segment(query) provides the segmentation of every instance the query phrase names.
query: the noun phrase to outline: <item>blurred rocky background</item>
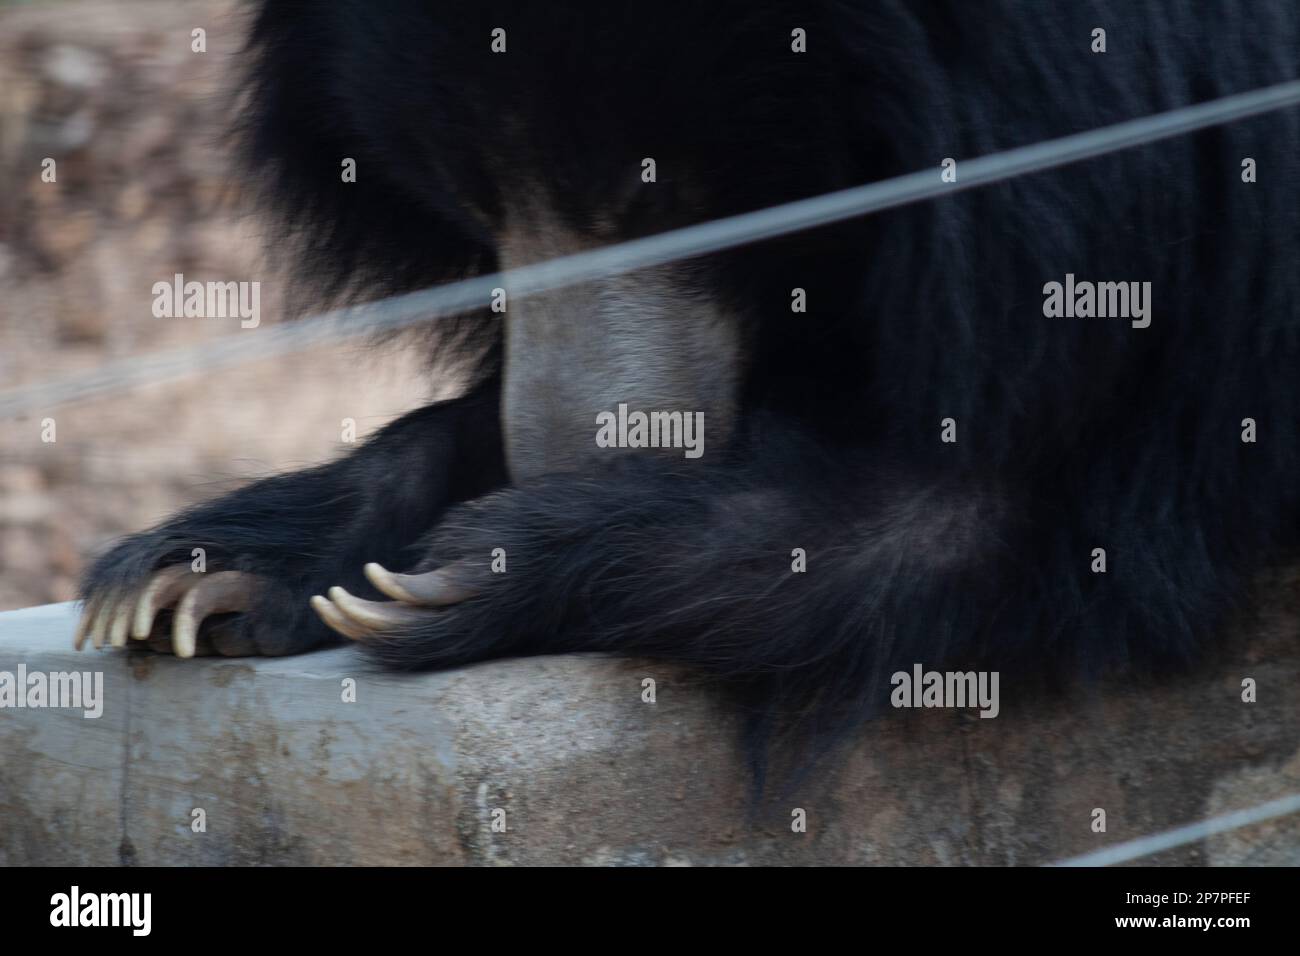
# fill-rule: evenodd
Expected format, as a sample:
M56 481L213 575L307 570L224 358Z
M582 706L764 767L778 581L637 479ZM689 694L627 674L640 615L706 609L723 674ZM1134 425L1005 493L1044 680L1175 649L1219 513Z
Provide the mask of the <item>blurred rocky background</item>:
M244 201L230 158L246 12L238 3L180 0L91 0L14 3L0 0L0 388L91 370L104 361L235 335L257 335L232 318L155 318L151 286L178 273L197 281L261 281L262 329L286 314L283 276L270 271L265 254L268 229ZM114 538L255 476L327 459L344 452L341 421L354 418L360 436L425 399L434 384L414 359L363 345L315 351L38 411L19 420L0 421L0 610L71 599L80 567ZM191 31L206 30L206 53L191 51ZM56 160L57 181L42 182L42 161ZM55 419L55 442L42 442L42 420Z

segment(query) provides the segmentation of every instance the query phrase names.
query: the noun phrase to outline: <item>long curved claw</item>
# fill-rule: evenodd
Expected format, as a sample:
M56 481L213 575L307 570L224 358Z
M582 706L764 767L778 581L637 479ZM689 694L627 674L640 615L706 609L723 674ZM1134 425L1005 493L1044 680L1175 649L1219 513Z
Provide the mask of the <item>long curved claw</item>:
M93 622L98 614L103 599L88 601L83 607L73 639L74 649L81 650L90 634Z
M116 648L125 647L127 643L128 631L131 618L131 607L130 600L117 603L108 628L108 642L110 646Z
M153 576L136 603L130 635L137 640L146 640L150 635L155 617L160 610L172 606L196 580L192 576L196 574L185 564L164 569Z
M394 600L390 602L361 599L337 586L329 589L327 598L317 594L310 599L311 607L328 627L347 638L362 641L386 632L399 631L428 620L434 609L455 604L478 595L478 591L461 583L456 565L418 574L393 573L374 562L364 565L364 575L382 593Z
M352 640L362 641L380 634L418 624L434 612L424 607L411 607L398 602L376 602L355 597L341 587L336 586L329 589L327 598L319 595L313 596L310 602L312 608L326 625L336 632Z
M476 595L477 591L458 583L449 569L441 569L419 574L402 574L390 572L377 563L366 563L363 569L366 577L380 592L397 601L410 605L439 607L459 603Z
M185 658L194 657L199 624L210 615L248 610L255 598L258 582L256 576L236 571L207 574L185 594L176 610L173 625L173 651L177 657Z
M391 630L418 623L427 618L427 613L392 602L375 602L358 598L350 594L344 588L335 586L328 591L329 598L336 608L358 625L371 631Z
M310 600L310 606L330 629L351 640L364 640L370 633L355 623L341 612L326 598L320 595L314 595Z
M186 565L165 568L153 574L142 589L109 592L86 604L74 636L74 647L80 651L89 639L97 649L107 644L117 648L126 646L130 639L147 640L150 648L170 650L179 657L193 657L201 646L199 628L206 617L216 614L249 610L262 581L254 574L232 571L196 574ZM153 634L155 621L160 611L175 607L170 636Z
M113 595L101 603L94 617L89 636L95 649L102 649L105 634L111 621L116 604Z

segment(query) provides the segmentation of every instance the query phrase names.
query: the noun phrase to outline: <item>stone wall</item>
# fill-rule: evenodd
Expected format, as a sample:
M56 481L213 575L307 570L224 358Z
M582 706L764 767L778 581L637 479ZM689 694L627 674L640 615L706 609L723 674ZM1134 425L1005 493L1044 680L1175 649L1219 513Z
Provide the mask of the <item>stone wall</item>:
M76 710L0 709L0 865L35 864L1042 864L1300 791L1300 664L1295 583L1278 582L1267 608L1220 660L1183 679L1007 705L996 719L936 710L896 714L872 724L835 774L822 775L754 811L737 749L735 715L686 675L653 663L580 656L522 659L416 676L375 673L348 647L295 658L178 660L146 653L77 654L70 649L75 607L65 604L0 614L0 672L103 669L105 707L97 720ZM1148 859L1165 864L1299 864L1299 814L1216 837ZM1242 678L1257 682L1258 702L1241 701ZM1107 811L1106 833L1091 830L1095 807ZM645 677L656 680L655 703L641 700ZM806 812L807 832L791 830L796 808ZM194 810L203 810L207 832L193 832ZM355 702L344 702L346 679L355 680Z

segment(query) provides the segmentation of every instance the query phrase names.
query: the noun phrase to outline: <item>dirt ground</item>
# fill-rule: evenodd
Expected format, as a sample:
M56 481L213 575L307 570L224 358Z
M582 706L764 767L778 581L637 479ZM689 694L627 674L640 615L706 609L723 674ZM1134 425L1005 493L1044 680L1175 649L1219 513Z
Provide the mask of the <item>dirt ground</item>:
M180 272L190 281L260 281L262 330L287 317L284 277L266 264L267 226L241 200L230 162L230 128L237 110L228 90L241 69L242 13L230 4L181 0L98 0L13 5L0 1L0 389L91 370L104 361L259 331L229 318L156 318L151 286ZM0 421L0 610L72 599L79 569L117 535L146 527L170 512L255 476L330 459L345 451L342 420L355 419L359 437L455 383L393 347L348 346L322 349L38 411L17 420ZM191 51L191 30L205 29L207 53ZM56 181L42 182L42 162L55 159Z

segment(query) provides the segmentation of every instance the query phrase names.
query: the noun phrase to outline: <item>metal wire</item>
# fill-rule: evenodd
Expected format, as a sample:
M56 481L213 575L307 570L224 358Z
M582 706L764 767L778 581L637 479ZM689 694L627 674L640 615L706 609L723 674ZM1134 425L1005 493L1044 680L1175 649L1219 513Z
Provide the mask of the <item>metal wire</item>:
M295 322L243 331L221 341L113 361L88 372L0 391L0 418L13 417L89 397L212 370L243 361L269 358L323 344L401 328L488 305L494 288L508 288L512 295L524 295L602 278L768 239L1057 167L1271 111L1300 104L1300 81L1294 81L957 163L957 182L943 182L936 168L550 260L325 313Z
M1054 867L1101 867L1125 862L1202 840L1208 837L1294 813L1300 812L1300 792L1246 809L1227 813L1162 833L1149 835L1092 852L1050 864Z

